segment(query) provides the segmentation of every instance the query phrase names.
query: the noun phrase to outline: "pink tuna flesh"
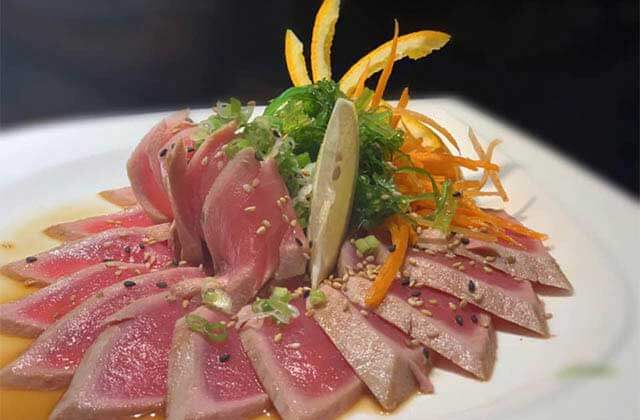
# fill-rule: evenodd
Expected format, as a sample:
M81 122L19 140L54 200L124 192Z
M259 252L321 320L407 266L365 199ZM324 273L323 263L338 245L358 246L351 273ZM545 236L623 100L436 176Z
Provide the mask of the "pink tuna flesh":
M118 206L123 207L129 207L134 206L138 203L131 187L127 186L128 187L123 187L114 189L101 191L99 194L102 198L111 203Z
M271 159L263 162L256 161L254 149L248 148L241 151L227 164L214 183L205 201L203 209L203 222L204 236L219 277L219 283L232 295L235 310L250 300L265 283L274 276L279 262L279 246L292 221L286 222L282 215L286 213L285 206L291 206L285 185L279 175L275 161Z
M202 272L195 268L177 268L145 274L108 287L90 298L63 317L42 333L20 357L0 371L0 383L7 387L29 389L55 389L67 386L87 349L105 328L103 321L116 312L137 299L164 291L165 288L185 279L203 276Z
M137 300L106 321L107 327L88 350L79 367L67 391L51 414L51 419L78 418L119 418L162 409L167 387L168 362L175 322L186 314L195 309L199 303L199 297L193 299L189 296L176 296L173 291L169 291Z
M227 329L228 335L227 340L220 342L214 342L206 339L202 334L191 331L183 319L176 323L169 363L167 406L167 417L176 420L198 418L229 418L238 419L251 418L259 414L269 406L269 399L259 382L248 358L241 345L238 334L234 328ZM203 317L209 322L230 322L229 316L210 310L205 307L200 307L193 314Z
M151 226L155 224L154 222L141 207L136 206L116 213L82 219L58 224L51 226L44 231L50 237L63 241L70 241L75 240L114 228L145 227Z
M187 131L187 134L191 133L192 124L187 120L188 110L177 112L166 118L156 125L144 137L133 152L127 163L127 171L132 188L138 203L143 207L152 219L158 222L165 222L173 218L170 203L164 188L162 171L160 163L161 155L165 154L164 150L169 147L172 139L177 140L176 136L181 136L181 131Z
M45 285L51 284L60 278L101 262L109 261L135 263L146 263L152 268L159 268L164 267L172 261L173 257L167 243L169 225L164 224L143 228L119 228L106 231L75 241L66 243L58 247L52 249L3 266L0 271L7 276L23 280L28 284Z
M0 305L0 333L10 334L28 337L36 337L57 320L63 316L98 291L117 282L124 281L132 277L148 272L148 268L144 264L113 263L100 263L67 276L52 284L18 301Z
M266 320L261 328L244 327L240 332L240 338L259 379L281 417L286 420L293 419L303 420L333 418L353 404L359 397L364 389L362 384L351 368L319 326L310 318L305 315L305 307L301 298L292 302L300 310L300 316L293 319L288 325L278 326L270 319ZM282 334L282 339L277 342L273 339L278 334Z

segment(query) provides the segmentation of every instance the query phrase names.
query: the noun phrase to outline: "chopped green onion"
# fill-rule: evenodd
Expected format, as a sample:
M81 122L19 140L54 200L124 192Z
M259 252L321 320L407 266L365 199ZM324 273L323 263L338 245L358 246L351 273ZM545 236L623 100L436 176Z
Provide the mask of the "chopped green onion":
M228 333L225 325L220 322L209 322L204 318L198 315L190 314L185 317L186 323L190 330L202 334L210 340L210 341L217 342L225 341L228 337Z
M376 251L380 243L377 238L373 235L369 235L365 237L360 238L355 241L355 245L358 251L363 255L368 255Z
M260 313L267 314L279 323L286 324L299 315L299 312L297 308L289 303L293 296L285 287L275 287L271 295L268 299L258 298L256 300L252 305L252 309L254 313Z
M309 295L309 301L311 305L311 306L316 307L323 305L326 301L326 296L322 291L317 289L312 289Z
M203 303L208 306L213 308L222 310L223 312L230 313L232 306L232 301L230 296L224 291L220 289L211 289L203 288L202 297Z

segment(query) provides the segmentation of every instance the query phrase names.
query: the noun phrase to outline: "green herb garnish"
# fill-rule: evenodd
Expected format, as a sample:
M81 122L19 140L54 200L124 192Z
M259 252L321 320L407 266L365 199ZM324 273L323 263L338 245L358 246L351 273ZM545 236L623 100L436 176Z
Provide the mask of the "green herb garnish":
M368 236L355 240L355 245L357 250L363 255L367 255L371 254L376 251L380 243L377 238L373 235L368 235Z
M225 325L220 322L209 322L204 318L200 316L192 314L188 314L185 319L186 323L190 330L204 335L209 340L215 342L221 342L226 340L228 336L228 333Z
M316 289L314 289L310 291L309 297L309 301L312 307L317 307L322 305L326 302L327 298L325 294L320 290Z
M263 313L273 318L276 322L284 324L289 323L291 319L297 317L299 314L299 310L289 303L293 297L293 296L285 287L275 287L270 297L266 299L258 298L256 300L252 305L252 309L254 313Z

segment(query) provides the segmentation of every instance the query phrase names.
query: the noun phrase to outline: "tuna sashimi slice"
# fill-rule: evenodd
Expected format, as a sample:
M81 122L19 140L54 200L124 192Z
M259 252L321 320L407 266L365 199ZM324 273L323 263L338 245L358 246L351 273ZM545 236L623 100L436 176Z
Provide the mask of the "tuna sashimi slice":
M158 222L165 222L173 218L171 206L163 184L163 176L160 161L164 148L168 147L172 139L176 140L191 133L194 129L188 119L189 111L183 110L175 113L164 119L151 129L144 137L133 152L127 163L127 173L134 193L138 203L144 208L152 219Z
M18 301L0 305L0 333L29 337L36 337L57 320L63 316L98 291L117 282L148 272L148 268L144 264L112 263L100 263L79 271L63 278L49 286L41 289L30 295Z
M395 281L382 303L375 310L375 314L463 369L484 380L489 379L495 363L496 351L496 338L490 316L483 311L468 304L463 307L459 304L459 300L451 296L433 289L423 288L417 289L402 285L400 281ZM371 284L369 280L359 277L353 276L348 279L345 293L351 300L359 305L364 305L365 296ZM419 301L415 295L420 292Z
M98 263L111 261L148 264L152 268L161 268L173 261L172 253L167 243L169 224L162 224L144 228L117 228L106 231L75 241L66 243L50 250L8 264L0 268L0 272L10 277L24 280L26 284L45 285L51 284L62 277Z
M43 232L51 237L63 241L68 241L75 240L114 228L143 227L154 226L154 222L141 207L135 206L116 213L92 217L58 224L49 227Z
M127 417L163 409L167 386L168 362L175 322L199 305L199 288L189 286L183 291L168 291L135 301L105 321L107 327L88 350L77 370L68 389L51 414L50 419L110 419Z
M166 414L168 419L175 420L200 419L245 419L252 418L267 409L270 404L269 399L259 382L249 360L242 348L236 328L227 328L228 336L224 342L210 342L202 334L191 331L182 319L176 323L169 361L167 400ZM193 313L212 322L230 322L230 317L202 306Z
M237 153L218 176L206 198L203 209L203 222L204 236L215 267L219 274L218 281L232 297L235 309L248 302L266 282L274 276L279 262L279 246L291 226L296 224L295 220L288 220L286 206L290 206L290 200L285 186L279 174L275 161L271 159L261 162L257 161L253 149L247 148Z
M499 270L484 266L473 260L447 252L443 253L429 250L423 251L412 249L408 251L402 271L402 275L417 287L429 287L451 295L474 305L494 315L544 336L548 336L548 328L544 306L529 282L518 280ZM354 268L353 262L359 262L354 246L347 241L343 246L341 252L341 264L347 264ZM383 251L378 253L378 263L382 262L385 247L381 245Z
M203 276L202 272L195 268L175 268L141 275L108 287L97 293L45 330L21 356L0 371L0 385L11 388L34 389L56 389L66 386L71 379L85 352L104 329L103 321L116 312L137 299L165 291L165 288L185 279Z
M314 318L358 376L362 380L385 410L392 410L414 393L415 389L419 388L425 392L431 392L433 388L428 378L429 363L428 352L423 353L423 346L409 348L410 340L406 335L394 327L387 324L372 313L364 314L356 307L350 304L348 299L339 291L328 285L324 285L320 289L327 298L325 305L314 309Z
M240 330L240 337L244 348L264 388L281 417L285 420L302 420L334 418L354 403L360 396L364 389L363 385L347 362L318 325L310 318L305 315L304 302L300 298L291 302L302 312L288 324L280 326L270 319L266 319L261 328L245 327ZM277 334L281 334L281 339L275 339Z
M503 240L496 242L489 242L478 239L470 238L453 249L455 253L465 256L499 269L516 277L533 282L570 291L572 290L572 286L554 259L541 241L509 231L505 232L522 246L519 247ZM519 224L517 220L504 212L495 212L498 216Z
M127 186L108 190L101 191L99 194L102 198L111 203L118 206L123 207L129 207L134 206L138 203L131 187Z
M476 263L466 257L453 257L439 253L432 254L416 251L408 251L407 260L403 268L403 272L410 280L414 280L417 286L427 286L449 294L473 304L492 314L544 336L548 336L548 328L544 306L529 282L516 280L509 275L496 269L491 269Z

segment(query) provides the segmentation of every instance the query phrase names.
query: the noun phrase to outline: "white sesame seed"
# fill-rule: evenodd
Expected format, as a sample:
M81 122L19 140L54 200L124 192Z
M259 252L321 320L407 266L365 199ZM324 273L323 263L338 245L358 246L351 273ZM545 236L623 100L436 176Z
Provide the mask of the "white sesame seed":
M219 151L215 153L214 158L217 159L221 157L222 157L223 153L222 151Z
M274 335L273 340L274 342L279 343L282 339L283 336L282 333L278 333Z
M454 311L458 308L457 307L454 303L450 302L449 301L449 305L448 303L450 309Z
M182 302L182 306L183 308L187 308L188 304L189 306L189 301L186 299L185 298Z
M430 317L433 315L432 312L427 309L422 309L421 312L422 313L427 316Z
M283 213L282 216L283 221L287 223L289 222L289 217L287 216L288 215Z
M286 348L291 349L299 349L301 346L302 345L298 342L293 342L295 343L290 343L285 345Z
M257 235L261 235L265 234L266 230L266 228L265 226L261 226L257 228L256 233Z
M294 227L297 225L297 221L298 220L295 219L291 220L290 224L293 228Z
M368 262L373 262L375 261L375 257L372 255L368 256L366 258L367 263Z
M490 273L494 271L491 267L484 265L483 268L484 271L488 273Z
M253 179L252 184L251 184L254 188L258 186L260 184L260 180L258 178L254 178L256 179Z
M248 213L255 212L256 208L256 206L247 206L249 207L245 207L244 211Z
M245 192L250 193L253 189L253 187L251 185L247 184L243 184L243 186L242 187Z
M268 228L269 227L271 227L271 223L267 219L263 219L261 223L264 226Z
M208 163L208 156L206 156L201 160L201 164L202 166L206 166Z

